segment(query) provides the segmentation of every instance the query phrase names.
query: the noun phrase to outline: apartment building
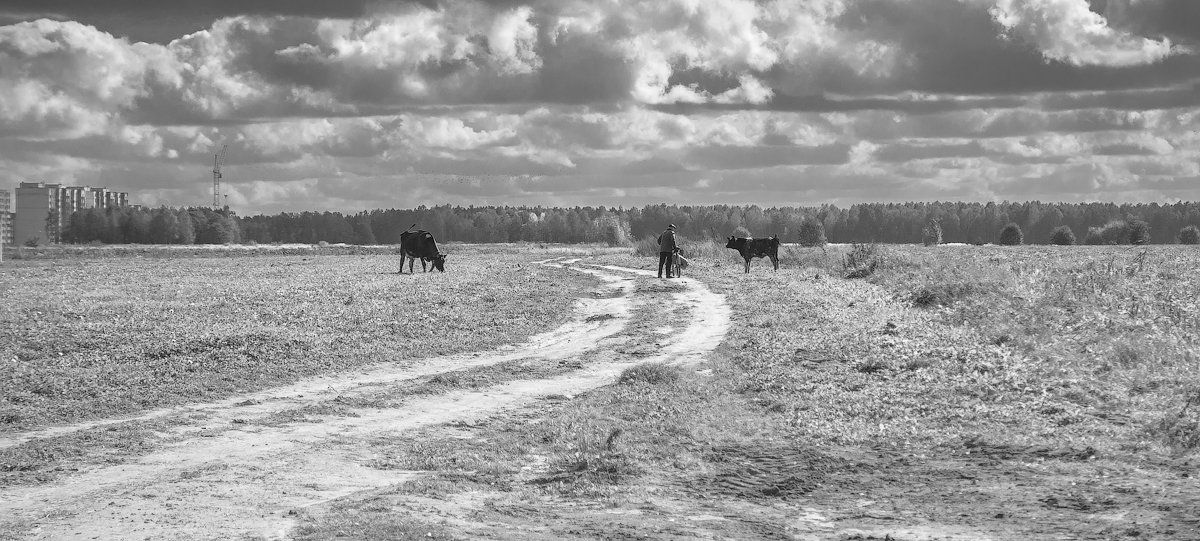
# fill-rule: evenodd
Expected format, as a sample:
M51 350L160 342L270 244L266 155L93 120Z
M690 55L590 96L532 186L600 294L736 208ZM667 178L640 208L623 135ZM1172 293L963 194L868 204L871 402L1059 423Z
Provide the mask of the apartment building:
M34 240L41 245L61 242L62 232L71 214L76 211L92 208L128 207L128 194L124 192L115 192L102 187L70 186L37 182L21 182L16 190L16 211L12 226L14 242L25 243Z
M0 245L14 245L14 240L12 228L13 220L11 201L11 193L7 190L0 190Z

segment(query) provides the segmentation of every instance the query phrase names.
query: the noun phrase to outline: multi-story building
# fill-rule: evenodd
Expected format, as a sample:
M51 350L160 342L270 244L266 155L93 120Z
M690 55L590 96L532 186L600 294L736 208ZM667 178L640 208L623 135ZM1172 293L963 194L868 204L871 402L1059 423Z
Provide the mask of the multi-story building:
M128 194L124 192L113 192L105 188L93 188L85 186L67 186L37 182L21 182L16 190L16 216L13 222L13 237L16 242L25 243L35 239L38 244L60 243L63 229L72 213L79 210L93 208L128 207Z
M11 209L11 193L7 190L0 190L0 246L7 245L14 245L12 227L13 215Z

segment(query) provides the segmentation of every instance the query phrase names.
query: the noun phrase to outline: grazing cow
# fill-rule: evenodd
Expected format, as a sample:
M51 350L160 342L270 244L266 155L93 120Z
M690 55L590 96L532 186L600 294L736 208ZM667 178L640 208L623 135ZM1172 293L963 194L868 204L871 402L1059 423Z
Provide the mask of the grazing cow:
M770 257L777 272L779 266L778 259L778 251L780 244L779 239L775 236L764 238L750 238L729 236L726 248L736 249L743 258L745 262L745 272L748 273L750 268L750 263L753 258Z
M415 260L420 259L422 263L423 272L428 272L425 262L431 262L433 267L439 271L444 272L444 263L447 255L440 253L432 234L423 230L401 232L401 252L400 273L403 273L405 257L409 257L409 264L410 274L414 272L413 267Z

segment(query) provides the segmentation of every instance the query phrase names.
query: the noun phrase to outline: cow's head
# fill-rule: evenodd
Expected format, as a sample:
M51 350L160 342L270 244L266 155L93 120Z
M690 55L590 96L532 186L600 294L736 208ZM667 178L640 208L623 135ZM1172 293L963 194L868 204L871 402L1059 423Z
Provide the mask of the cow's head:
M432 264L434 268L441 272L444 272L444 265L447 255L439 253L431 259Z
M738 238L734 236L729 236L726 248L734 248L734 249L738 248Z

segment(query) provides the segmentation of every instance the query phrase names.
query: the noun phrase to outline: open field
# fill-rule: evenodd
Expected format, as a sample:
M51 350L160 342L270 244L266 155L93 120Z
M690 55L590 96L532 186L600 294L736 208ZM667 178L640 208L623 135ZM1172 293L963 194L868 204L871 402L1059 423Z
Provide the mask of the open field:
M237 400L204 413L142 420L30 439L0 450L9 488L0 491L0 506L18 517L0 537L71 537L85 515L105 534L150 535L156 522L203 537L172 505L211 511L230 501L206 496L205 487L230 487L252 478L264 511L285 517L240 533L312 539L685 537L839 539L1200 539L1200 487L1194 480L1200 445L1200 252L1182 247L876 247L874 272L861 279L843 279L849 247L783 248L779 273L759 259L746 276L735 253L716 246L695 246L686 281L657 281L650 259L605 250L462 246L444 274L396 276L396 258L369 255L175 259L8 261L0 269L5 298L3 340L6 380L0 378L10 441L52 425L133 416L163 406ZM70 483L114 482L104 464L137 458L138 488L156 478L158 500L97 494L95 506L118 505L93 515ZM284 387L289 401L242 393ZM298 449L260 455L245 442ZM29 514L19 501L45 501L48 512ZM324 495L302 495L305 485L326 485ZM337 390L322 390L317 374L332 378ZM395 290L420 279L429 289Z

